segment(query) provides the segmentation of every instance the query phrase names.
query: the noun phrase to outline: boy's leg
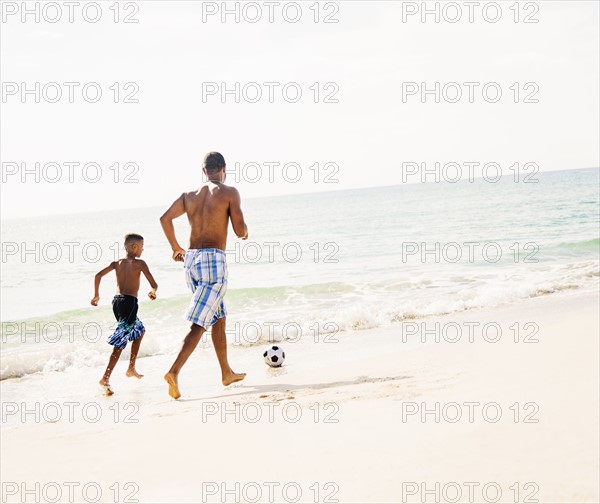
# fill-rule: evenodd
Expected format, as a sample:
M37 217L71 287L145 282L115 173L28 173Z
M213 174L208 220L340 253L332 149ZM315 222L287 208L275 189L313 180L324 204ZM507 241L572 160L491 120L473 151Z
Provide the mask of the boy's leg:
M180 393L178 387L178 375L181 369L200 341L205 330L204 328L196 324L192 324L189 332L185 338L181 349L176 359L168 372L164 377L169 385L169 394L176 399L180 397Z
M140 346L145 333L145 329L139 338L132 342L131 349L130 357L129 366L126 372L126 376L140 378L144 376L136 372L135 365Z
M221 368L223 385L227 386L235 382L243 380L247 373L234 373L229 365L227 357L226 324L226 317L224 317L217 320L217 322L212 327L211 332L213 344Z
M109 361L108 365L104 374L102 378L99 383L103 386L108 387L109 385L109 381L111 374L119 359L122 349L114 347L111 355Z

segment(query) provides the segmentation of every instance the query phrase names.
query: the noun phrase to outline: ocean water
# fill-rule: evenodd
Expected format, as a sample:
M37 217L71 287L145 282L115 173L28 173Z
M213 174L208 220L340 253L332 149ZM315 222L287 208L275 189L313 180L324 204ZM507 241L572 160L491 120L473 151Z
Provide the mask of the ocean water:
M599 169L581 169L537 174L538 183L516 183L508 176L494 184L478 178L473 182L416 184L247 200L242 202L251 237L247 242L238 241L231 231L228 243L229 285L227 295L229 342L250 350L271 341L343 339L345 332L396 324L402 320L505 304L565 290L599 289L600 232ZM189 324L183 318L189 299L181 264L172 262L170 249L157 221L164 208L145 209L91 213L2 221L1 379L105 364L110 350L105 341L115 326L110 303L116 287L114 273L102 279L100 307L91 307L94 274L122 254L122 238L128 231L145 236L144 257L159 285L157 301L146 298L149 287L142 278L139 315L148 329L140 357L176 352ZM186 245L188 230L184 217L176 224L180 244Z

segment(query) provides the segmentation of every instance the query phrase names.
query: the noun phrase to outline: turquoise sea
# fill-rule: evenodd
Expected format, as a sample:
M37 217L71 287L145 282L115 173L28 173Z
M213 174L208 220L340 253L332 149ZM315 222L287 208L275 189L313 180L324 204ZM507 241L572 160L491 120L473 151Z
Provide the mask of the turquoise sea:
M406 319L500 305L566 290L599 289L600 229L599 172L598 168L538 173L538 183L516 183L510 176L493 183L482 180L418 184L244 200L243 206L251 237L243 243L230 232L228 245L229 285L227 296L229 339L232 344L251 347L271 341L334 337L343 338L345 331L392 325ZM94 274L120 255L123 236L130 231L145 236L145 259L159 284L159 300L152 302L145 297L149 288L142 279L140 317L148 329L141 356L175 352L189 324L183 318L189 299L181 264L174 262L158 221L164 207L94 213L75 213L71 215L2 221L1 323L2 331L1 379L41 372L57 372L73 367L104 364L109 353L105 340L115 326L110 303L117 283L111 275L102 281L100 307L91 307ZM187 224L183 218L176 229L182 245L187 241Z

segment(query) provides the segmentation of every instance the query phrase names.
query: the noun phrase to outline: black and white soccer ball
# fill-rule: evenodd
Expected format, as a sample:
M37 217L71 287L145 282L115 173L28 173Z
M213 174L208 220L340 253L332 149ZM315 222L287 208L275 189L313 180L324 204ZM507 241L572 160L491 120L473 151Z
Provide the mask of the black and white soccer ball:
M264 359L267 365L274 367L278 367L282 366L282 365L285 360L285 353L282 347L274 345L268 348L263 354Z

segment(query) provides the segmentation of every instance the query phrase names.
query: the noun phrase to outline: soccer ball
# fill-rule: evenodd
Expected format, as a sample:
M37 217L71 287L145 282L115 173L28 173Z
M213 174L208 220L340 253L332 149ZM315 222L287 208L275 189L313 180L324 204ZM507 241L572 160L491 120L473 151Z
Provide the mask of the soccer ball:
M272 346L266 350L263 354L264 359L267 365L274 367L281 367L285 359L285 353L283 349L279 346Z

